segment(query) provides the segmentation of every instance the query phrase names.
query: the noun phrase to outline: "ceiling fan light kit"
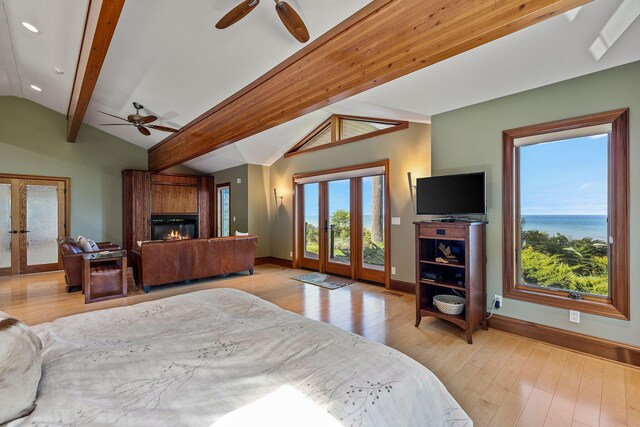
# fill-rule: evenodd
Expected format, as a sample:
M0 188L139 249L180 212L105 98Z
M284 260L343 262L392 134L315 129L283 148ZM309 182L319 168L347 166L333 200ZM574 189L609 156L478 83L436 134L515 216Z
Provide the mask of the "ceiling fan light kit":
M112 114L101 111L98 112L121 120L128 123L116 123L100 124L103 126L109 126L130 125L136 127L141 134L148 136L152 133L148 130L151 129L167 132L173 132L171 133L179 132L179 130L168 127L149 124L156 121L159 117L152 115L143 116L138 112L145 107L137 102L133 102L133 105L136 110L135 114L128 115L126 119Z
M278 0L274 0L276 4L276 11L278 15L285 27L291 34L295 38L302 43L306 43L310 37L307 29L303 21L297 13L289 4L284 1ZM247 15L259 4L259 0L245 0L222 17L215 26L219 29L224 29L234 24Z

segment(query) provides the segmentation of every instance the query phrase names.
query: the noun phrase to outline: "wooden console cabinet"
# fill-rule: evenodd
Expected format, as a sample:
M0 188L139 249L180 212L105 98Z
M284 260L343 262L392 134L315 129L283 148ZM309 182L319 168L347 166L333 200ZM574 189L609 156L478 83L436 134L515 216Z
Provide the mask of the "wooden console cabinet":
M475 328L479 326L486 330L486 321L485 224L480 222L415 222L416 244L416 327L418 327L423 316L433 316L454 323L465 331L468 343L472 344L472 334ZM452 315L441 312L434 306L433 297L440 294L453 294L465 298L465 310L459 315ZM440 248L449 248L452 258L447 259Z
M133 170L124 170L122 174L123 194L123 248L130 251L136 248L136 241L151 240L151 215L198 215L198 238L205 238L213 237L214 199L214 182L212 176L203 176L153 173L147 171Z

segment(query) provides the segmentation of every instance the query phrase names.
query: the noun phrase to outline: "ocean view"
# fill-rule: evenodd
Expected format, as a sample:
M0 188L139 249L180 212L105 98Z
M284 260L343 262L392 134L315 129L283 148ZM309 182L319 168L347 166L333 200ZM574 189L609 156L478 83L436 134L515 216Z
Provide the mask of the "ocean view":
M525 222L523 230L538 230L547 233L552 236L558 233L562 234L571 239L580 239L585 237L589 237L603 241L607 241L607 216L603 215L524 215Z
M558 233L562 234L571 239L580 239L585 237L589 237L603 241L607 240L607 215L524 215L525 223L524 230L538 230L547 233L552 236ZM317 215L307 215L305 220L313 224L317 224L318 219ZM371 220L371 215L363 215L363 225L370 228Z

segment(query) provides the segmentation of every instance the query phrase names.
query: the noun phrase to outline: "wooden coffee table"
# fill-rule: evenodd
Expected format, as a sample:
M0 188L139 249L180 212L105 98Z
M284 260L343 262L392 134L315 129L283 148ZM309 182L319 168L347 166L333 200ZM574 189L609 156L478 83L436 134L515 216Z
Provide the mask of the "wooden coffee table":
M85 303L89 303L125 297L127 296L127 254L126 250L117 250L82 254L83 258L83 282L85 297Z

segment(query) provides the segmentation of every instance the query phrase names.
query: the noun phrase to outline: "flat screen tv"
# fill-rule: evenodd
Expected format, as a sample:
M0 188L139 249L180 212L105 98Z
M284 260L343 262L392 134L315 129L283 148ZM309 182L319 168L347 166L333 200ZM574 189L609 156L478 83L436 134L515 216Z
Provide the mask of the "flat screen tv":
M441 215L486 214L485 183L485 172L418 178L416 188L417 215Z

